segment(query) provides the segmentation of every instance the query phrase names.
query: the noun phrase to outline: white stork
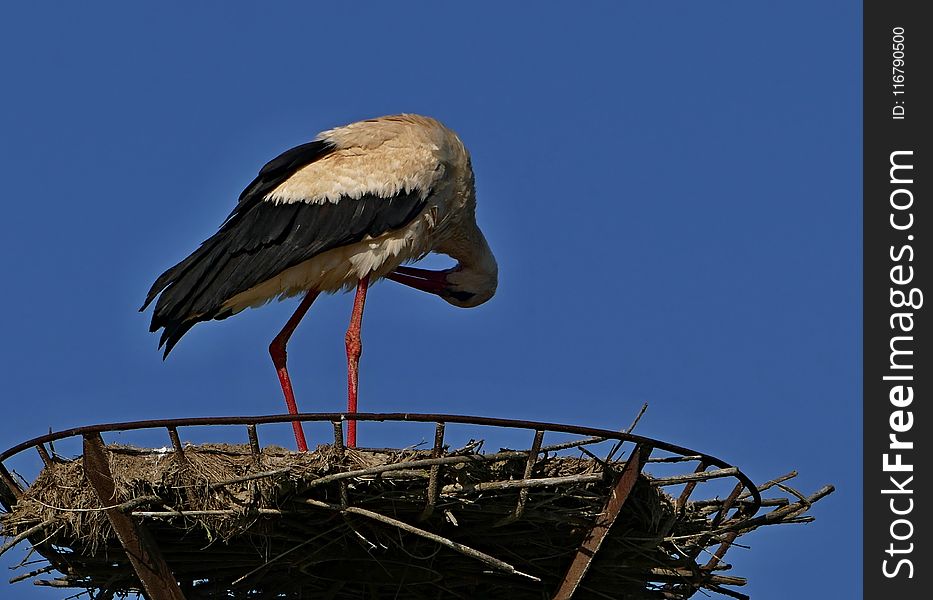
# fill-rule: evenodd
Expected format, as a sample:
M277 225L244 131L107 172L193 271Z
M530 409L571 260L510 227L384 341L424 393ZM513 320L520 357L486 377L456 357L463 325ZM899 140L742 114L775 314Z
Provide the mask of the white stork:
M189 256L157 278L148 293L142 311L157 297L149 331L163 329L159 347L165 346L165 358L183 335L198 322L226 318L246 308L259 306L273 300L305 294L298 308L268 347L291 415L298 412L286 365L286 342L319 293L357 289L346 339L348 366L348 413L357 411L358 367L361 350L360 326L368 286L377 279L386 278L434 294L459 307L476 307L493 297L497 286L497 263L475 220L475 189L469 154L457 135L434 119L405 113L357 122L320 133L314 140L286 151L266 164L239 197L238 204L216 232ZM400 265L432 252L448 255L458 261L455 267L437 272ZM292 422L299 451L308 449L300 423ZM356 422L349 421L347 445L356 445Z

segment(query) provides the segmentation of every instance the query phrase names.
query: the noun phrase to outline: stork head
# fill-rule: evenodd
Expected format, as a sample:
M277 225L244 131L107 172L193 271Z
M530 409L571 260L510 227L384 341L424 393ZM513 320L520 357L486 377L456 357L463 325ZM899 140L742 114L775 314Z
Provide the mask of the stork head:
M468 308L479 306L489 300L495 293L497 286L497 268L483 270L466 268L459 264L455 267L439 271L435 271L403 266L398 267L385 277L406 285L438 296L454 306Z
M498 267L494 256L485 238L471 218L470 223L460 230L460 235L453 235L434 250L458 261L453 268L437 271L404 266L399 266L385 277L414 288L437 295L452 305L463 308L477 307L492 298L496 291L498 282Z
M478 306L492 298L496 291L498 282L498 272L496 267L489 271L484 271L476 269L466 269L461 264L445 272L446 287L437 294L452 305L464 308L470 308Z

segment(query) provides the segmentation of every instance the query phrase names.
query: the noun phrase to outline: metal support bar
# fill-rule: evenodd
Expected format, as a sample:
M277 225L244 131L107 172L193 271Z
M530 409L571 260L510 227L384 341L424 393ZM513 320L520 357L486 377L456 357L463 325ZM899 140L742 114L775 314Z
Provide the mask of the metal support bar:
M252 466L257 469L261 468L261 452L258 438L257 429L255 424L248 424L247 430L251 454Z
M12 476L3 464L0 462L0 492L0 501L4 506L8 511L22 496L23 492Z
M39 444L35 446L35 447L45 467L49 467L52 461L50 456L47 450L43 444Z
M439 490L439 480L441 467L440 463L430 466L429 479L426 503L425 507L418 520L421 521L427 520L433 513L438 498ZM432 459L436 459L441 457L443 453L443 446L445 431L445 424L439 421L436 425L434 443L432 451Z
M536 429L532 445L529 451L522 480L530 480L543 441L544 431ZM512 513L495 524L496 527L506 525L520 519L523 513L529 493L529 487L521 487L519 493L519 497L515 508Z
M102 505L105 509L106 514L132 565L141 582L149 600L185 600L180 588L157 546L152 543L145 528L113 505L119 503L115 491L115 487L103 439L99 434L88 434L83 437L83 465L86 477Z
M342 468L344 465L345 451L345 447L343 439L343 429L341 421L333 421L334 439L334 448ZM339 484L340 498L342 507L346 508L349 504L347 488L347 484L345 479L340 479Z
M169 426L167 429L177 458L180 462L184 462L186 458L183 447L178 434L177 428L173 426Z
M601 513L577 551L565 576L552 600L570 600L579 587L589 567L619 514L634 486L652 450L651 446L639 443L633 450L617 479L614 488Z

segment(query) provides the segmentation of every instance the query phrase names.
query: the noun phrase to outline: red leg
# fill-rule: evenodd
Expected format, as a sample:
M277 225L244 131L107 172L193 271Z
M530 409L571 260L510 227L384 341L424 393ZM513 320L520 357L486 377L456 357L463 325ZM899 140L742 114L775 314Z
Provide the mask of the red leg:
M317 291L312 290L307 293L294 313L277 336L273 340L270 344L269 349L285 398L289 413L294 415L298 413L293 391L286 365L286 346L290 337L318 295ZM307 451L307 444L300 421L293 421L293 427L297 445L299 451L303 452Z
M358 381L358 369L362 348L360 331L363 312L369 280L369 275L359 281L356 293L350 323L346 335L346 345L348 364L348 413L357 413ZM347 437L347 447L356 447L356 421L350 420L348 424Z

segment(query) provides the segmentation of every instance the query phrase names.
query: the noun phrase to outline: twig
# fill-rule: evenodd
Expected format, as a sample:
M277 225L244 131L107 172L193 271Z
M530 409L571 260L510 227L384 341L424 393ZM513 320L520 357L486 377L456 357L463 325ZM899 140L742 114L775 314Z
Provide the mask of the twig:
M787 517L795 518L799 513L808 509L814 503L820 499L831 493L836 489L831 485L826 485L810 496L803 501L797 502L774 510L769 513L750 519L729 524L721 528L712 534L717 536L727 532L752 530L764 525L786 522Z
M739 474L739 469L735 467L720 469L709 471L705 471L682 475L669 477L650 479L649 481L651 485L659 487L691 482L706 481L710 479L728 477L734 476Z
M309 481L306 487L311 488L340 480L379 474L399 470L410 470L416 468L472 462L484 462L517 458L526 458L528 453L517 451L506 451L488 455L479 455L475 454L463 456L451 456L403 462L348 471L325 476Z
M648 460L649 463L673 463L686 462L699 461L703 459L703 456L699 455L685 455L681 456L660 457L651 456Z
M47 520L41 523L27 529L14 537L2 546L0 546L0 556L1 556L20 542L34 534L44 530L53 525L58 521L58 517Z
M497 490L538 487L568 483L584 483L600 481L604 478L601 473L553 477L500 481L462 484L458 483L446 485L441 490L441 494L450 494L455 492L468 491L466 492Z
M163 504L162 498L154 496L142 496L125 501L119 504L101 507L89 508L69 508L54 506L43 502L35 498L30 499L43 506L60 512L83 513L88 513L104 511L115 509L126 511L141 505L150 503L157 504Z
M75 585L70 579L64 578L58 578L60 579L46 580L35 580L33 585L41 586L61 588L66 588L75 587Z
M703 508L718 507L723 504L723 500L719 498L713 499L690 501L686 505L697 508ZM791 501L787 498L764 498L759 506L787 506ZM755 501L746 498L738 500L737 499L733 506L750 505Z
M586 445L599 443L604 441L608 438L596 437L588 437L581 439L544 446L540 449L540 453L548 453L577 447Z
M43 545L55 536L64 529L65 525L60 525L60 526L50 533L49 533L41 540L33 545L34 547Z
M312 506L333 510L343 513L360 515L383 523L397 527L409 533L420 536L445 546L463 554L481 561L501 571L525 577L535 581L540 581L540 578L519 571L509 564L494 557L467 546L387 516L371 511L353 506L343 507L339 505L306 498L305 503Z
M768 481L758 486L757 487L758 491L762 492L782 482L793 478L798 475L798 471L794 470L786 474ZM743 499L751 495L751 491L746 490L738 498Z
M258 567L250 571L238 578L232 581L230 585L236 585L252 575L267 568L273 563L320 538L329 535L343 526L343 524L340 524L308 539L302 542L280 554Z
M290 469L286 468L257 473L234 478L214 483L209 486L208 489L213 490L229 485L237 483L241 483L249 481L273 476L289 472Z
M622 432L627 434L634 430L641 418L645 413L648 407L648 403L645 402L638 413L630 426ZM613 447L606 458L606 462L610 462L623 444L625 440L619 440Z
M31 561L29 560L35 551L35 547L31 547L21 561L13 569L22 568L22 567L47 561L46 557L42 557L39 559Z
M51 565L47 565L47 566L34 570L28 573L23 574L13 577L9 581L9 583L16 583L28 579L37 575L43 574L51 571L55 570L55 567Z
M649 406L647 402L645 402L637 415L630 426L623 432L627 434L632 432L637 425L640 420L645 413Z
M596 456L593 452L584 447L580 447L581 452L589 457L595 462L600 465L603 469L612 472L612 467L605 461Z
M800 501L809 507L809 502L807 498L800 492L794 488L790 486L785 485L778 483L777 486L782 490L796 497Z
M573 441L550 445L540 448L543 453L573 448L581 446L601 443L611 438L596 436L588 437ZM645 402L631 425L626 429L619 432L626 434L631 432L637 424L642 416L648 408L648 404ZM613 448L605 460L605 462L609 462L615 453L625 440L619 440ZM677 460L683 460L679 456Z
M694 571L686 568L675 568L657 567L649 570L652 577L692 580L698 576ZM706 574L698 574L704 581L709 583L742 586L747 585L747 579L741 577Z
M712 590L724 595L729 596L738 600L750 600L750 596L731 590L727 588L724 588L719 585L712 584L707 587Z
M252 514L281 516L283 511L276 509L270 509L260 508L255 510L245 511L247 512L228 509L202 510L178 510L156 511L134 511L130 514L135 517L152 518L159 518L177 516L191 517L200 516L252 515Z

